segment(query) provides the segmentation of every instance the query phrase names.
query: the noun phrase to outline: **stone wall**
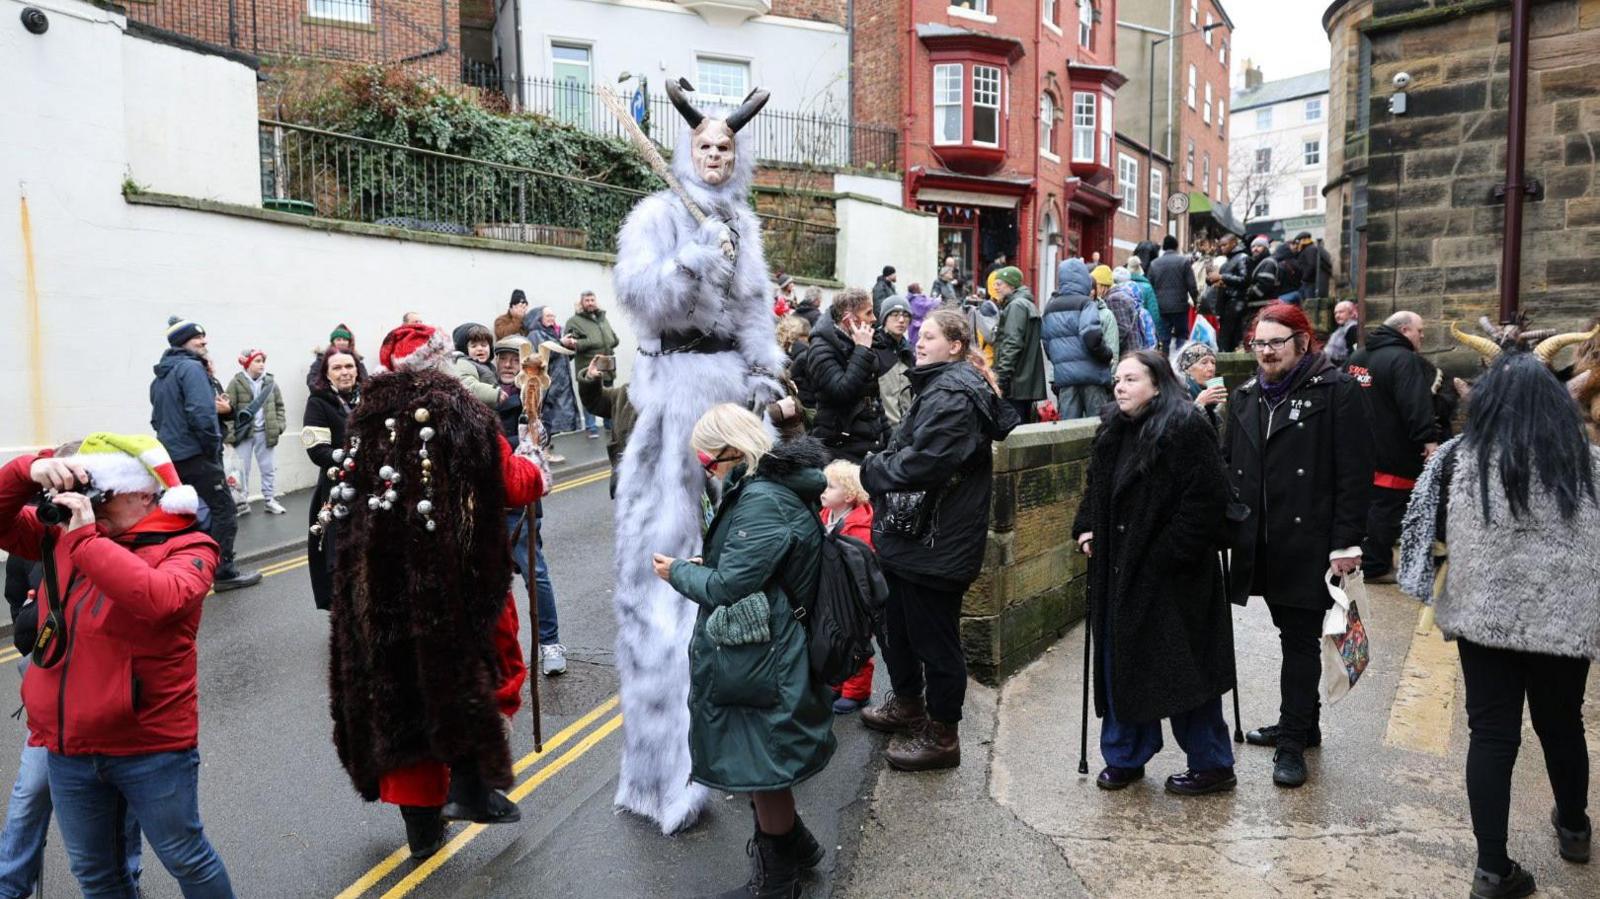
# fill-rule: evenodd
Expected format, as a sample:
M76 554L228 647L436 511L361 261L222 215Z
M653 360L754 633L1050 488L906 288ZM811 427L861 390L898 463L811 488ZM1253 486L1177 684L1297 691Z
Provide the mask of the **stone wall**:
M1366 321L1372 324L1398 309L1411 309L1436 322L1496 315L1505 208L1492 192L1505 181L1506 112L1509 75L1509 4L1469 0L1376 0L1363 27L1372 49L1367 228ZM1596 313L1593 288L1600 275L1600 185L1595 176L1600 121L1600 0L1549 0L1533 6L1529 53L1526 175L1540 183L1543 192L1525 203L1520 283L1521 304L1539 327L1575 327ZM1395 73L1409 73L1408 112L1397 117L1386 110ZM1449 341L1444 328L1434 328L1428 342L1442 348Z

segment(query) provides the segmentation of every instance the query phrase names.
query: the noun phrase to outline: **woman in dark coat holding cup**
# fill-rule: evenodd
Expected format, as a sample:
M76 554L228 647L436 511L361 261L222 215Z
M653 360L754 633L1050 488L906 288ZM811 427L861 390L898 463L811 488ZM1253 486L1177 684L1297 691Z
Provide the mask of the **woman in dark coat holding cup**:
M1217 539L1224 526L1228 487L1215 434L1162 354L1147 350L1126 356L1115 369L1113 406L1108 407L1092 448L1086 491L1072 530L1082 551L1088 556L1089 619L1095 650L1095 709L1102 720L1101 749L1106 765L1096 782L1103 789L1118 790L1144 777L1144 766L1162 748L1162 719L1167 719L1188 763L1187 770L1166 780L1167 791L1191 796L1234 788L1232 745L1220 698L1235 685L1230 609L1219 568Z

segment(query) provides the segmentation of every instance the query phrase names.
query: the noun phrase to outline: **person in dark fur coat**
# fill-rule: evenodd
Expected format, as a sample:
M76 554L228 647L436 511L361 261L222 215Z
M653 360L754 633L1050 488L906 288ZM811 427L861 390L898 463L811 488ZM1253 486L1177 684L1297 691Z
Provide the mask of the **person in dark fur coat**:
M1120 789L1144 777L1144 766L1162 747L1161 719L1166 718L1188 761L1188 771L1166 779L1166 790L1185 796L1229 790L1235 786L1232 746L1220 699L1235 683L1230 606L1225 595L1217 552L1228 496L1227 481L1213 429L1159 351L1141 350L1121 360L1114 379L1115 404L1104 413L1091 456L1085 496L1072 527L1081 551L1090 556L1088 596L1095 654L1095 709L1103 720L1100 743L1106 766L1096 781L1102 789Z
M471 397L449 369L449 348L441 335L428 325L405 325L386 336L380 357L389 372L372 378L348 424L349 444L337 458L345 473L330 493L338 529L338 558L331 612L330 694L337 754L362 798L400 804L413 857L426 858L443 845L447 819L511 824L521 813L501 792L514 783L506 720L519 708L518 694L527 674L517 636L517 614L510 588L512 567L505 521L507 508L532 503L544 490L538 467L502 440L496 413Z

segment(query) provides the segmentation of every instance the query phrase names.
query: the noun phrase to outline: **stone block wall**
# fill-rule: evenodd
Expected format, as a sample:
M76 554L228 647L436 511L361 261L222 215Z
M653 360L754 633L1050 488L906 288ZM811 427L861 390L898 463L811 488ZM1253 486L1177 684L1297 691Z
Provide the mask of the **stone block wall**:
M1076 551L1070 526L1081 498L1090 445L1097 422L1091 418L1069 422L1021 426L995 448L991 523L983 570L963 601L961 631L971 675L986 683L996 684L1039 655L1085 614L1085 558Z
M1434 322L1495 316L1498 302L1504 207L1491 193L1504 182L1509 59L1509 4L1466 0L1376 0L1365 28L1372 45L1371 129L1368 144L1369 213L1367 223L1366 321L1370 324L1399 309L1412 309ZM1524 205L1521 303L1538 327L1574 327L1597 312L1593 289L1600 276L1600 179L1595 176L1600 132L1600 0L1550 0L1534 5L1530 31L1526 174L1540 182L1544 192ZM1397 117L1386 111L1394 74L1403 71L1411 75L1407 114ZM1444 327L1434 327L1427 338L1436 348L1449 345Z

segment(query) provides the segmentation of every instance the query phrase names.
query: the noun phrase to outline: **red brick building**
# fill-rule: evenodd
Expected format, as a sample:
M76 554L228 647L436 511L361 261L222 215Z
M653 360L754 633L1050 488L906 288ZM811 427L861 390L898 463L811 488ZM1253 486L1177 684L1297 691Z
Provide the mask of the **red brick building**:
M940 216L940 256L956 256L966 278L983 271L1000 254L1020 267L1038 297L1053 289L1056 264L1064 254L1111 258L1113 219L1118 202L1114 118L1115 92L1126 80L1116 69L1116 0L885 0L856 7L852 84L854 123L899 127L905 204Z

